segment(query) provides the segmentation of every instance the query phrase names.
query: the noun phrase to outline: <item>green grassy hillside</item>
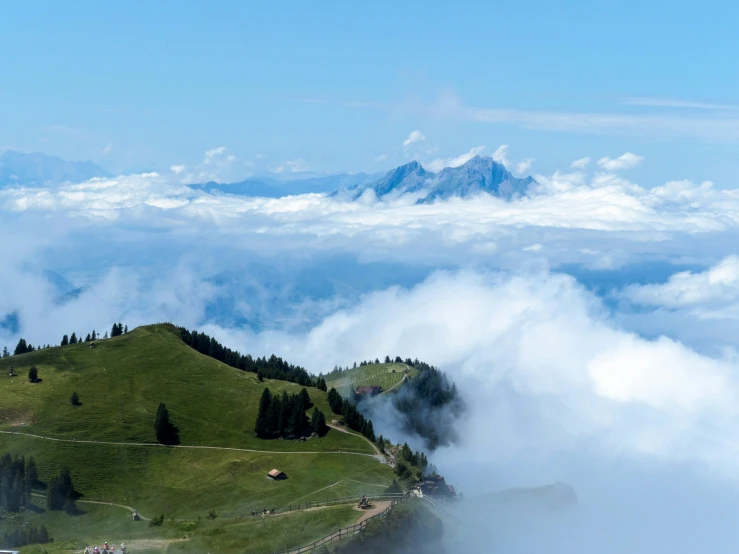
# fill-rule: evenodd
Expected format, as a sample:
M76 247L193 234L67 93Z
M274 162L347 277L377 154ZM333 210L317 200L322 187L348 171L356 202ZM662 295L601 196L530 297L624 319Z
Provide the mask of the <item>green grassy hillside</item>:
M378 385L382 387L383 391L398 390L400 384L406 375L406 371L409 371L408 378L414 378L418 373L416 369L401 363L381 363L379 364L371 364L330 374L325 377L328 389L332 387L343 394L360 386Z
M300 443L296 441L269 441L256 438L253 432L260 396L265 386L274 392L298 393L302 387L283 381L266 380L261 384L255 374L237 370L196 352L180 341L174 327L165 324L139 328L125 335L97 342L93 350L86 343L48 349L0 360L0 430L14 429L66 439L82 438L109 441L154 442L154 420L159 401L166 404L173 422L179 427L181 444L237 447L264 450L336 450L373 453L368 442L331 430L326 437ZM324 393L314 388L308 388L311 399L330 422L331 412ZM29 383L26 376L31 365L38 366L41 383ZM70 395L76 391L83 405L71 406ZM19 375L13 378L7 377L12 364Z
M275 538L271 545L247 550L256 552L284 548L277 520L286 521L294 516L277 516L259 532L235 525L253 509L270 508L311 501L381 493L393 480L392 468L377 459L371 443L356 435L330 429L326 436L305 441L257 439L253 432L260 396L266 385L274 392L298 393L302 387L289 382L266 380L260 383L255 374L242 372L202 355L182 343L171 325L141 327L125 335L101 341L92 350L87 343L53 348L0 360L0 452L35 457L41 481L46 482L64 466L70 467L75 485L85 500L110 502L136 508L146 518L163 513L169 519L205 519L210 509L217 510L219 525L199 536L176 547L177 551L230 551L214 537L231 536L236 543L253 533ZM43 512L44 498L35 499L39 512L22 517L38 525L48 519L50 528L69 528L58 539L81 539L111 527L104 516L98 530L93 516ZM166 403L172 422L179 428L181 445L173 448L155 444L154 419L159 402ZM324 392L308 387L310 398L330 422L333 417ZM171 538L176 521L155 531L139 532L147 523L139 522L138 535ZM291 538L295 546L320 533L310 526ZM275 467L285 472L289 479L277 482L266 478L266 472ZM34 364L39 370L40 383L28 383L27 371ZM73 407L69 398L76 391L83 405ZM79 503L82 510L95 516L94 505ZM127 510L117 507L122 522L131 518ZM352 523L343 511L340 524ZM176 548L162 541L157 548ZM11 364L18 376L8 377ZM114 542L133 540L122 536Z

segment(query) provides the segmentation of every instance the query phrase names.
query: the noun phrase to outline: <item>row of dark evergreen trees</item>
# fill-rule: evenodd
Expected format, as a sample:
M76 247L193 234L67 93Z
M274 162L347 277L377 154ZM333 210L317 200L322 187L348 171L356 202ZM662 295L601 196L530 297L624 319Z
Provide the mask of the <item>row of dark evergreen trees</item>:
M128 333L128 327L120 323L114 323L109 336L107 332L102 337L94 330L86 335L83 341L81 334L79 337L74 332L69 336L65 334L63 337L60 345L65 346L69 344L74 344L93 341L97 340L101 338L106 339L110 336L111 338Z
M304 387L298 394L288 394L284 391L281 396L272 394L269 389L265 388L260 399L259 409L255 425L255 432L257 436L264 439L285 438L295 438L308 435L313 432L322 437L328 430L324 414L315 407L309 422L306 415L307 411L313 404L307 391Z
M76 500L82 496L74 487L71 476L70 468L66 467L61 470L59 474L51 479L47 487L46 505L48 510L63 510L72 516L77 513Z
M1 546L4 548L19 548L27 545L36 544L45 544L53 541L46 527L42 525L40 528L32 527L28 529L17 529L11 532L5 533L3 537Z
M331 388L328 392L328 403L334 413L342 415L345 423L349 428L361 433L374 443L376 440L372 422L364 418L353 402L342 397L335 388Z
M65 334L61 341L61 346L65 346L69 344L75 344L83 342L88 342L103 338L107 339L109 335L107 331L102 338L93 329L92 333L88 333L83 341L82 336L73 333L69 336ZM23 338L20 338L13 352L13 355L20 355L42 349L50 348L52 345L44 345L36 347L29 343ZM112 326L110 337L119 336L128 332L128 327L118 323ZM8 357L11 355L6 345L3 349L1 357Z
M355 361L351 369L348 365L347 367L336 366L330 371L327 373L332 374L369 365L382 363L377 357L375 360L367 360L361 361L358 365ZM399 356L397 356L393 359L389 355L384 358L384 363L403 363L409 366L416 367L420 365L427 365L417 359L413 360L410 358L403 359Z
M0 458L0 508L12 512L17 512L22 508L26 508L30 502L32 489L38 484L38 475L35 462L32 457L27 460L23 457L11 457L9 453Z
M43 485L38 479L38 473L34 457L27 458L17 456L13 457L9 454L5 454L0 459L0 509L11 512L16 512L28 507L32 500L32 490ZM72 514L76 513L76 501L81 495L74 489L70 469L65 467L59 473L50 480L46 487L46 505L48 510L64 510Z
M261 378L285 380L299 384L306 387L313 386L312 378L304 368L291 364L276 356L254 358L250 355L243 355L239 352L225 347L213 337L196 331L190 331L183 327L178 327L179 334L184 343L203 354L213 358L232 367L257 374Z

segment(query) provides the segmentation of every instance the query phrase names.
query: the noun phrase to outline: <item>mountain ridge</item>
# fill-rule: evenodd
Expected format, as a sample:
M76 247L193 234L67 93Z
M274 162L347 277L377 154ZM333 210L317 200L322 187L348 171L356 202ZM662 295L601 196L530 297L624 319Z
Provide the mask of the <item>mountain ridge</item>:
M330 196L355 201L360 199L370 191L376 198L384 200L396 200L400 198L409 198L417 204L427 204L456 197L464 198L487 194L507 200L526 194L530 186L536 182L531 176L520 178L516 177L507 170L504 165L489 157L476 156L458 167L447 167L436 173L427 170L416 160L393 169L373 183L361 184L333 192Z
M110 173L91 161L69 161L61 158L40 153L25 153L7 149L0 157L0 189L9 186L16 186L37 187L59 185L66 182L83 182L96 177L111 177Z

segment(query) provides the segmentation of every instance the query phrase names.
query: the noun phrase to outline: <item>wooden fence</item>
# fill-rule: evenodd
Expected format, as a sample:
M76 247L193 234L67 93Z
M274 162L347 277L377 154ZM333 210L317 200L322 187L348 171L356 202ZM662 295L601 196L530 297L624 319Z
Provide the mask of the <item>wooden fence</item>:
M361 522L338 530L328 535L309 544L293 549L282 551L275 554L300 554L312 551L320 547L336 540L340 540L351 537L365 528L369 522L377 518L385 518L394 506L404 501L412 495L405 494L391 500L391 504L383 511Z

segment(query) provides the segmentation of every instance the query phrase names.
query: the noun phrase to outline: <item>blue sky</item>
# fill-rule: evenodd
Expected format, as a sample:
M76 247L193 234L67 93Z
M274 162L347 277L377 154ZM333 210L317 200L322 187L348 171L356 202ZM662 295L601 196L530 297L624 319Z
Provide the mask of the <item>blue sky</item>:
M224 146L239 160L233 176L273 169L291 160L303 160L299 166L320 171L380 171L406 161L401 143L413 129L421 130L440 157L451 157L483 144L488 154L506 143L513 159L535 158L531 171L548 173L579 157L615 156L629 150L646 158L631 176L644 186L654 186L670 179L710 180L730 188L739 165L738 73L730 70L739 40L732 25L738 8L725 3L712 9L707 4L623 2L616 4L526 2L449 4L374 2L363 7L347 3L263 2L172 2L111 4L80 2L18 2L4 6L0 29L4 79L0 91L0 147L94 160L115 171L162 170L173 164L196 164L208 149ZM503 117L489 117L492 109L508 110Z

